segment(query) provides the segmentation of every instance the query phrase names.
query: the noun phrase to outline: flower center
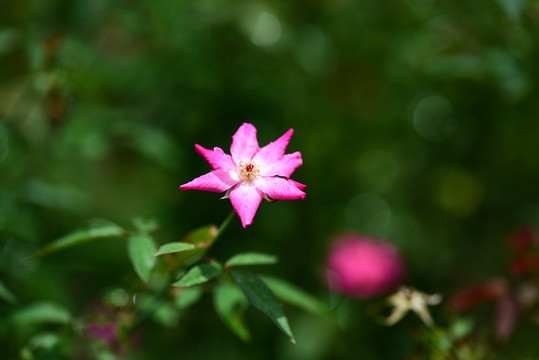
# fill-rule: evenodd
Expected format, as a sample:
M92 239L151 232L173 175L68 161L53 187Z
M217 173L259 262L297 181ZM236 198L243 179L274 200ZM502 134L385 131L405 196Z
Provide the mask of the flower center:
M241 177L245 180L251 181L256 178L259 172L259 168L257 164L254 162L248 162L240 161L238 168L239 168L240 173Z

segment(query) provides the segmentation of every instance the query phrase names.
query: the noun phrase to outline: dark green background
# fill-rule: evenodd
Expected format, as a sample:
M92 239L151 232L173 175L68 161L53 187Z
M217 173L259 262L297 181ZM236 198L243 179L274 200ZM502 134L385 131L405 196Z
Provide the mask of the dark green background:
M162 224L155 238L160 243L179 240L190 228L223 221L232 207L216 193L179 191L178 186L210 170L208 164L194 152L194 143L229 150L232 135L244 121L256 125L261 146L294 128L288 152L301 151L304 163L292 177L308 186L306 200L261 204L252 226L242 229L237 217L211 253L221 261L240 251L260 251L279 255L280 265L255 270L280 276L329 301L322 278L327 248L333 236L348 229L389 239L400 248L407 265L407 283L427 292L447 296L463 286L502 273L509 257L505 240L521 223L539 223L539 88L539 2L531 0L465 1L424 0L366 1L338 0L296 1L150 0L140 1L71 0L5 1L0 4L0 255L0 279L16 294L20 305L44 299L61 303L77 315L112 288L124 288L131 296L141 285L128 261L123 240L97 241L22 266L19 259L93 218L105 218L128 227L133 216L154 217ZM363 302L344 301L339 326L289 307L285 308L299 344L295 348L259 313L251 309L246 315L254 337L250 344L242 344L219 321L206 297L170 328L149 324L129 359L397 359L413 352L408 327L418 326L412 317L390 329L375 324ZM14 356L27 339L3 332L3 350ZM7 317L17 307L1 303L0 317ZM526 338L538 330L536 326L516 333L515 338ZM515 352L533 354L533 342ZM434 313L444 324L443 305ZM490 328L489 318L476 326ZM510 342L503 348L511 354Z

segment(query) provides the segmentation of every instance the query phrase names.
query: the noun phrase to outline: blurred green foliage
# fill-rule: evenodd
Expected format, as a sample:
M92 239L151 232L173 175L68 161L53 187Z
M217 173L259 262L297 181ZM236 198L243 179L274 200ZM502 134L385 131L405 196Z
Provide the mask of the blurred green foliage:
M345 0L290 1L154 0L3 0L0 5L0 285L7 302L0 303L0 321L46 306L52 317L61 317L38 335L25 324L15 329L0 326L0 345L7 358L26 358L37 349L55 347L57 357L74 350L79 360L89 358L83 347L64 343L58 333L68 336L62 323L85 312L119 288L131 298L145 286L131 269L124 239L101 240L29 261L23 261L39 248L98 217L126 226L137 216L159 219L160 229L153 235L159 245L181 239L189 230L211 223L220 224L230 211L230 204L212 193L179 191L177 187L210 169L204 160L194 152L193 144L228 149L231 136L243 121L255 124L262 145L295 128L288 152L302 151L304 164L292 177L308 186L305 201L262 203L252 226L244 230L236 218L211 253L221 261L242 250L277 254L281 264L272 271L326 300L322 268L331 237L347 228L389 239L399 246L408 266L407 282L423 290L448 296L462 286L503 271L508 258L505 239L521 223L539 224L539 88L539 4L538 0L456 1L434 0L359 1ZM153 322L141 331L129 359L187 358L192 359L397 359L413 353L415 347L403 323L389 329L374 323L365 303L346 301L339 307L338 324L285 307L298 344L294 348L257 312L247 311L253 340L242 344L209 310L211 298L206 297L166 328ZM538 326L527 324L496 350L512 359L539 353L537 341L530 341ZM483 326L488 329L490 320L485 316Z

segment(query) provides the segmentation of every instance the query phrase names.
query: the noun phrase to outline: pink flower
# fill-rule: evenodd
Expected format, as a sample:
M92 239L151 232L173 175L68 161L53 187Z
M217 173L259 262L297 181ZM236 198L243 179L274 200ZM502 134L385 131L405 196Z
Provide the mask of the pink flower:
M256 135L256 128L251 124L243 123L234 135L230 151L231 155L225 154L223 150L218 147L210 150L196 144L194 149L207 160L213 170L179 187L182 191L191 189L215 192L226 192L225 198L229 198L244 227L251 224L258 208L263 198L269 201L304 199L306 195L303 191L307 186L289 179L293 172L302 165L301 152L296 152L285 155L285 151L292 135L293 129L288 130L284 135L262 148L259 147Z
M350 295L357 298L367 298L387 292L395 288L401 283L404 272L404 265L395 247L389 243L360 236L353 233L347 233L336 238L329 255L326 268L328 285L332 290Z

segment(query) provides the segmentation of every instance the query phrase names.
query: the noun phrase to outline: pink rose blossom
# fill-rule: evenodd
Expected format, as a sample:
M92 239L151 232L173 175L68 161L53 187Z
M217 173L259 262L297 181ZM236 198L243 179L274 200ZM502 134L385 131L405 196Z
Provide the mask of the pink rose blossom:
M361 236L351 233L347 233L336 238L329 255L326 268L328 286L333 290L358 298L367 298L387 292L394 289L401 283L404 272L404 265L395 247L390 243Z
M216 147L212 150L206 149L196 143L195 150L208 161L213 170L179 187L182 191L191 189L215 192L226 192L225 198L230 198L233 208L240 218L243 227L250 225L263 198L269 201L304 199L306 195L303 191L307 186L289 179L292 174L302 163L301 152L296 152L284 155L294 129L288 130L283 136L263 147L259 147L256 135L256 128L251 124L243 123L232 138L231 155L225 154L221 148Z

